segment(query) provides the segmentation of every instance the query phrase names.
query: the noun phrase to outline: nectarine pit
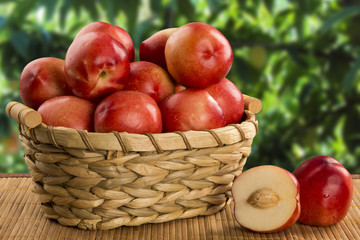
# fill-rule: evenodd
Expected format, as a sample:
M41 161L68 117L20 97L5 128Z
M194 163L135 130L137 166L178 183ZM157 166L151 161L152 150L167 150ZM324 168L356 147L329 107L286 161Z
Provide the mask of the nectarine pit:
M272 190L268 188L262 188L264 189L260 189L251 194L249 198L247 199L247 203L248 203L253 207L261 209L265 209L270 208L276 205L280 199L278 195Z

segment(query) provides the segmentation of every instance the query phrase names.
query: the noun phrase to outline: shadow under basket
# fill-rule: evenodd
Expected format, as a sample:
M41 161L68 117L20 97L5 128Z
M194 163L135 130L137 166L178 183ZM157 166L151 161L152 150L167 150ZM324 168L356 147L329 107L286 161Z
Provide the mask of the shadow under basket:
M246 110L242 122L211 130L148 134L133 134L122 132L96 133L61 127L50 127L41 122L40 113L20 103L12 102L7 105L7 114L19 123L20 140L25 150L24 159L30 171L34 186L33 191L38 197L46 217L57 220L62 225L91 230L103 230L116 228L122 226L136 226L147 223L158 223L204 215L214 214L224 208L231 200L231 189L233 181L241 172L251 151L251 146L258 129L258 122L254 113Z

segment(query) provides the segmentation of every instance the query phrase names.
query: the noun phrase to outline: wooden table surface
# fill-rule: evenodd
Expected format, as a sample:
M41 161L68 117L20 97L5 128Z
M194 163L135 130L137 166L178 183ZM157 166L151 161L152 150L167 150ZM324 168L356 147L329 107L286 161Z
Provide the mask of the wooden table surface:
M70 227L63 226L54 221L45 218L40 208L40 204L35 194L31 192L31 179L29 174L0 174L0 239L53 239L156 239L158 240L167 239L255 239L259 240L266 239L360 239L360 175L353 175L354 183L354 194L352 204L349 213L341 222L329 227L312 227L297 223L290 228L280 232L271 234L261 234L248 231L240 227L236 222L233 215L233 204L226 206L222 211L210 216L203 216L157 224L146 224L135 227L121 227L116 229L105 231L85 231Z

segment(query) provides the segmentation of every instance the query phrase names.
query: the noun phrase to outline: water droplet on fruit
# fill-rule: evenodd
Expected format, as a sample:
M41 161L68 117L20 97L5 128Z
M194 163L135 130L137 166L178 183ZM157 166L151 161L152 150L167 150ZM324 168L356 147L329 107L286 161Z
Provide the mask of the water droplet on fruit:
M328 194L324 194L323 197L325 198L329 198L331 196Z

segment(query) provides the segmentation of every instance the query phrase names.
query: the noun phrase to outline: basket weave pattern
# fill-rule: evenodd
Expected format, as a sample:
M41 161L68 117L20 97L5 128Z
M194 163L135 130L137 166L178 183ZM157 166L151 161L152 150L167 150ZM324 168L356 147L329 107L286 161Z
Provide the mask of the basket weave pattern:
M257 132L258 124L255 114L247 110L244 122L212 130L152 134L106 133L94 133L59 127L50 127L42 124L34 128L29 128L19 122L20 139L25 150L24 158L30 170L34 186L34 191L39 198L43 211L48 218L55 219L62 225L77 227L81 229L100 230L111 229L122 226L136 226L146 223L157 223L203 215L213 214L221 210L231 199L230 191L234 178L240 174L251 151L251 144Z

